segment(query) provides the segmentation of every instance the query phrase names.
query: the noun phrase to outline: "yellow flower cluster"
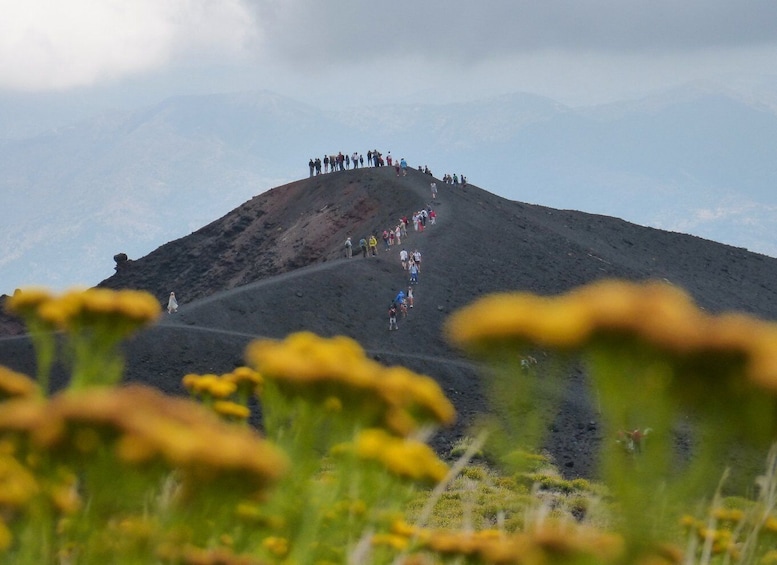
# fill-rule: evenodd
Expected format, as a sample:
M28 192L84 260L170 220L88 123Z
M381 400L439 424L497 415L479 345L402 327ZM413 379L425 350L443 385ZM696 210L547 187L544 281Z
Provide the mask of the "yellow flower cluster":
M516 565L550 563L556 562L555 558L561 558L566 562L592 562L603 563L614 562L623 556L625 547L622 537L580 525L565 525L549 523L530 532L520 533L507 533L499 530L461 531L430 530L416 527L400 521L392 525L392 535L414 540L420 548L431 550L445 558L462 557L496 565Z
M428 445L418 441L404 438L398 438L381 429L368 429L360 432L355 442L355 450L358 457L365 460L378 461L392 474L415 481L436 483L441 481L447 476L448 468Z
M172 544L165 544L158 549L156 557L163 563L167 563L177 565L266 565L266 561L261 560L247 555L238 555L226 548L203 549L190 545L179 546Z
M1 454L0 459L0 509L6 510L11 509L18 509L23 507L41 490L38 482L32 473L14 457L9 454Z
M434 379L397 367L387 368L366 357L364 350L352 339L341 336L322 338L308 331L289 335L285 340L257 340L248 345L246 356L250 364L257 368L266 380L273 381L284 394L291 396L306 396L331 403L333 398L339 398L347 410L375 412L377 422L402 435L407 435L423 424L429 422L447 425L455 420L455 410Z
M35 287L30 287L23 289L17 289L12 296L7 299L5 306L8 311L24 317L37 314L38 308L43 304L49 302L54 299L54 295L46 289Z
M238 367L234 371L222 375L208 374L200 375L191 373L183 376L182 383L192 396L206 403L218 414L228 420L246 421L250 416L250 410L247 405L250 397L260 392L263 380L259 373L248 367ZM233 400L235 396L237 401Z
M0 401L5 400L10 398L32 396L39 394L39 388L35 382L28 376L10 369L4 366L0 366Z
M744 511L738 508L717 508L712 511L712 515L718 522L729 522L735 524L739 523L746 518Z
M184 376L182 382L185 388L193 395L197 397L208 397L224 399L229 397L238 391L244 391L247 395L258 394L264 381L259 373L248 367L238 367L231 372L222 375L208 374L200 375L191 373Z
M185 388L193 395L200 398L207 397L222 399L230 397L237 389L237 385L233 382L226 380L215 374L209 374L199 375L191 373L183 377L182 382Z
M556 297L546 297L524 292L496 294L481 299L456 313L449 319L446 330L453 343L466 348L478 349L494 343L504 342L572 351L583 349L597 339L606 338L631 339L679 357L720 358L742 364L745 374L754 382L777 392L777 325L742 314L711 315L698 308L688 294L667 283L652 281L638 283L614 280L604 280L578 288Z
M238 390L245 390L250 394L260 394L264 382L262 376L256 371L248 367L242 366L234 369L232 372L222 375L222 379L235 384Z
M220 400L213 403L213 408L216 413L228 419L235 420L247 420L250 415L250 408L232 401Z
M691 531L702 544L710 541L713 554L728 554L737 559L739 551L733 532L727 528L711 528L707 523L700 521L686 515L681 521L681 524ZM721 522L726 522L735 523L742 519L741 511L721 509L713 510L713 516L717 515L721 517Z
M289 542L286 538L275 536L269 536L262 541L262 546L272 554L279 557L284 557L289 551Z
M59 296L55 296L42 289L26 289L18 290L8 300L6 304L9 311L22 315L33 314L58 328L65 329L86 325L100 319L116 319L138 326L149 324L157 319L161 311L160 303L150 293L133 290L114 290L98 288L92 288L84 290L70 290Z
M21 436L29 440L31 448L78 457L88 455L101 447L112 447L119 460L129 464L141 464L157 460L165 462L169 467L186 471L191 479L210 480L220 476L238 476L254 489L262 489L280 477L288 466L286 459L277 449L248 428L238 428L222 423L204 408L188 400L169 397L149 387L133 385L125 388L96 388L76 394L62 393L45 402L35 399L12 400L4 403L0 416L0 434Z

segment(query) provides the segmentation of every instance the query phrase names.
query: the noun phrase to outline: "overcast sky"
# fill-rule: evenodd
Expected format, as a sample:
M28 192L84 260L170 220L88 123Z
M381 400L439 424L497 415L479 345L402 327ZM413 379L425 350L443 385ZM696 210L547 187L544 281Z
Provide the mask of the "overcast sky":
M539 93L573 105L633 97L688 81L706 79L725 80L730 73L777 75L777 0L479 0L396 0L388 3L365 0L0 0L0 94L31 92L101 93L144 104L175 94L267 89L319 105L474 99L516 91Z

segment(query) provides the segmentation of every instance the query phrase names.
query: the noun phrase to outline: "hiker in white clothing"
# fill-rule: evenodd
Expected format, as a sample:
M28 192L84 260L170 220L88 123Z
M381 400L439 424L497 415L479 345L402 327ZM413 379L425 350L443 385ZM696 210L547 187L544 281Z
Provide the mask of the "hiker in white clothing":
M408 254L408 252L403 248L400 252L400 259L403 269L403 270L407 270Z

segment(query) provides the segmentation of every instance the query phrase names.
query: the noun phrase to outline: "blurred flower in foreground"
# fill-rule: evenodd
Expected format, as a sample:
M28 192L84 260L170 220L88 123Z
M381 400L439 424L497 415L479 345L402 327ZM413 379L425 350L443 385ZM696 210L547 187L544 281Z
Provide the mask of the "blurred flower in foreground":
M280 477L288 467L285 457L274 447L248 428L231 426L218 420L214 415L194 402L166 396L151 388L135 385L116 389L94 388L77 394L68 392L57 395L47 402L36 400L15 400L6 402L0 414L0 434L25 438L31 451L44 451L87 466L90 455L107 449L113 452L119 464L140 465L160 461L168 468L179 470L186 481L197 484L213 481L220 477L240 477L248 492L263 489Z
M545 382L563 383L563 374L519 370L520 355L539 349L561 358L580 357L588 371L606 435L616 439L618 431L631 430L630 452L644 451L637 465L614 441L602 443L600 458L603 476L621 504L631 557L642 554L654 541L661 528L647 508L661 503L655 495L662 492L662 501L675 511L716 484L726 453L745 444L761 448L773 443L777 430L777 325L743 314L730 313L713 315L698 307L687 293L672 285L657 281L637 282L601 280L554 297L540 296L525 292L495 294L483 298L455 313L448 321L445 332L455 345L493 359L501 398L522 387L520 395L541 403L535 391ZM695 442L693 457L682 473L677 470L674 434L677 424L692 417ZM642 440L643 426L650 426L650 441L644 446ZM520 406L523 414L532 414L533 406ZM537 429L544 430L546 422L540 420Z
M501 342L552 349L578 351L598 340L616 339L638 341L670 356L691 361L706 357L723 358L739 365L751 383L777 393L777 325L740 314L710 315L696 306L688 294L670 284L652 281L640 283L606 280L589 284L556 297L545 297L523 292L498 294L488 296L455 313L448 322L446 333L455 344L465 348L479 350Z
M33 396L39 394L39 387L30 377L12 370L4 366L0 366L0 401L11 398Z
M114 384L120 380L123 369L123 358L117 349L120 341L130 336L139 329L152 323L160 316L161 305L151 294L142 291L93 288L82 290L70 290L58 296L41 289L18 289L5 305L9 311L22 317L29 328L38 352L40 386L45 394L48 390L48 373L54 356L54 342L51 335L54 330L65 331L74 369L70 383L70 388L79 388L96 384Z
M260 372L266 383L272 382L284 397L290 398L299 397L321 404L331 405L334 399L339 399L343 407L342 414L361 418L366 425L383 425L397 434L408 435L424 424L451 424L456 417L453 406L433 379L399 367L387 368L367 358L363 349L354 340L342 336L323 338L309 332L300 332L289 336L284 340L257 340L248 345L246 358Z
M399 477L421 482L438 483L447 477L448 469L446 464L440 460L432 449L427 445L419 441L393 436L382 429L367 429L361 431L352 446L337 445L334 450L336 454L349 449L354 449L357 456L363 460L379 462L391 473Z

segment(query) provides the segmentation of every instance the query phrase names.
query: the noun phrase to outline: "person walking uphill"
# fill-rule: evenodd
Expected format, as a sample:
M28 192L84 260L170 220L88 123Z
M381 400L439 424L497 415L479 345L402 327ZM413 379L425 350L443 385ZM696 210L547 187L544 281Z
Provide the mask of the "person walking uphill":
M394 303L391 303L388 311L389 317L389 331L398 330L397 319L397 309Z
M419 268L415 262L411 262L409 267L410 279L410 284L417 284L418 280Z

